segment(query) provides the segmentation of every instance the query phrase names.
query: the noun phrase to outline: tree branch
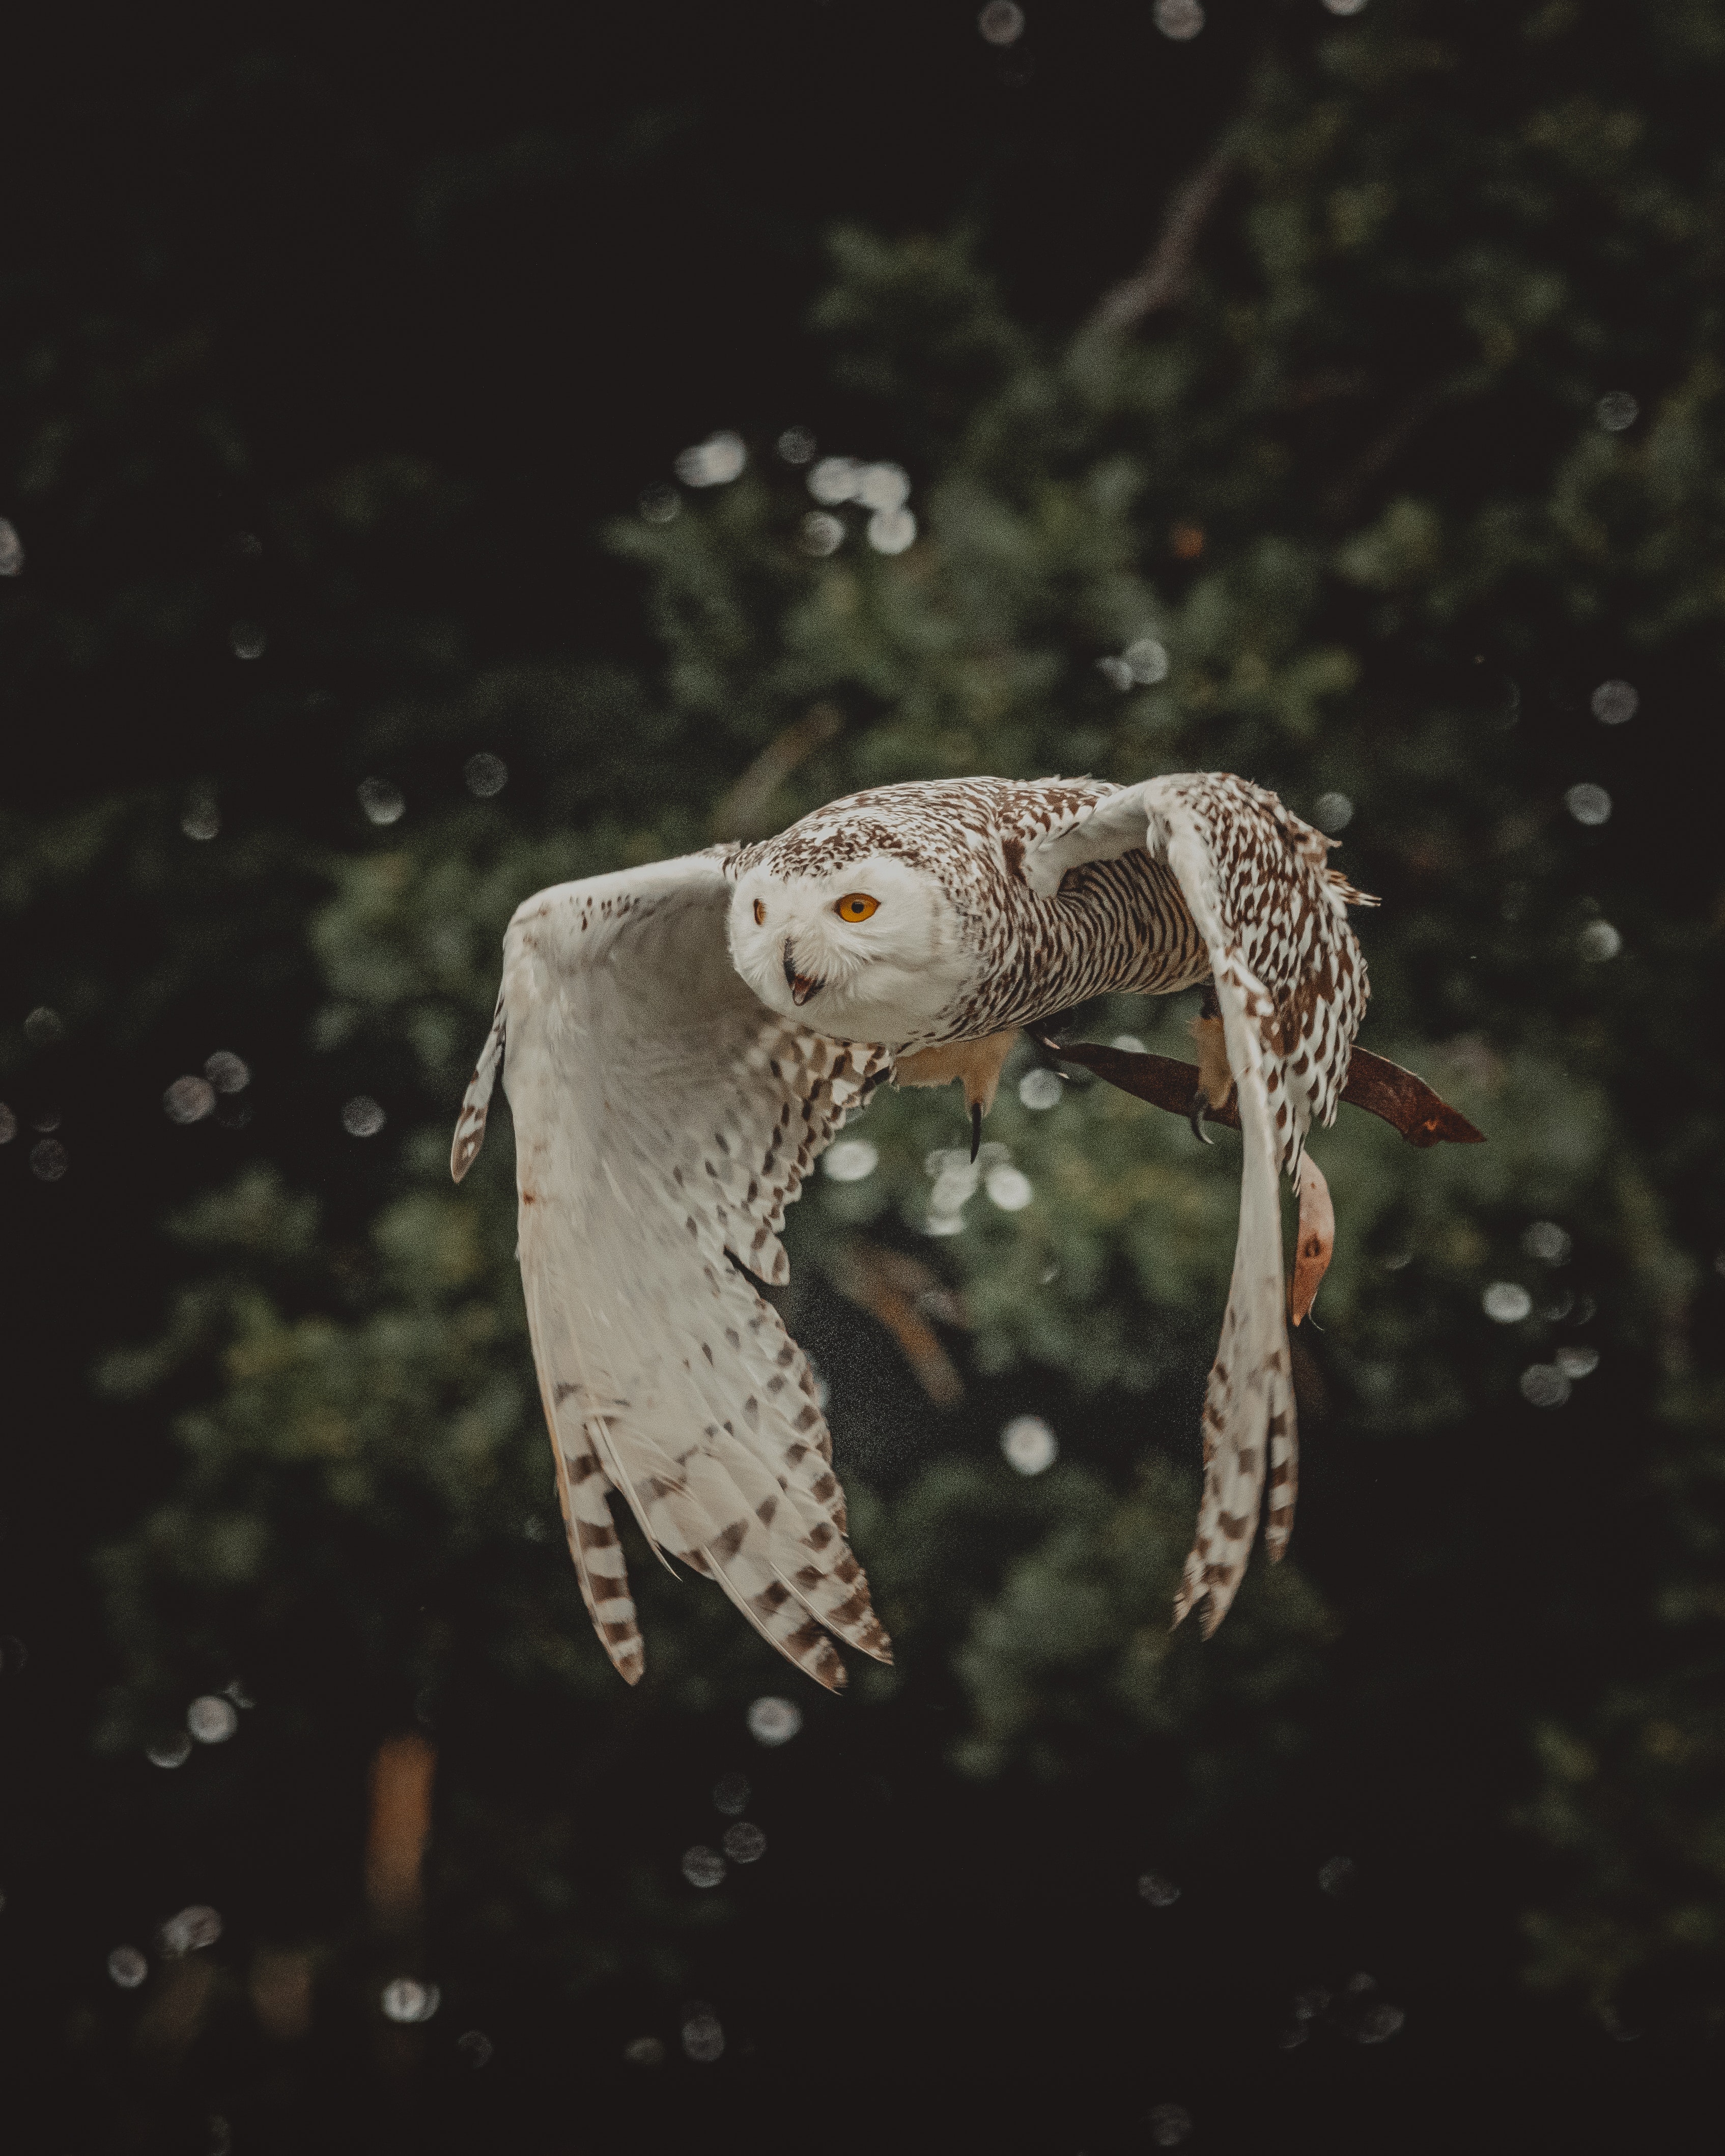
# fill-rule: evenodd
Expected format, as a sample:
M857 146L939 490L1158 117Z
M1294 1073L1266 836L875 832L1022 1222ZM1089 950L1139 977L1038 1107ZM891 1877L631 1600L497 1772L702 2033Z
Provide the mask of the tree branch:
M1178 302L1189 288L1196 244L1237 167L1237 155L1231 145L1224 144L1215 150L1178 187L1171 198L1155 244L1135 273L1106 293L1093 311L1087 327L1114 336L1123 333L1158 311Z

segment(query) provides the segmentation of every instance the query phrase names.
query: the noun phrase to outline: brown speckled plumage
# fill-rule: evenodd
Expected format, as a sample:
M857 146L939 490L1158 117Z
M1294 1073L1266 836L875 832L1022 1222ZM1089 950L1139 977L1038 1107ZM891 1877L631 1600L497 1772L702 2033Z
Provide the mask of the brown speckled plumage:
M725 866L733 880L757 868L787 880L888 853L932 875L961 915L978 960L976 985L936 1029L916 1031L893 1046L902 1055L947 1040L974 1039L1040 1021L1103 993L1168 993L1203 980L1210 968L1202 942L1168 869L1144 851L1076 868L1055 898L1041 897L1026 880L1022 865L1028 850L1119 789L1089 779L1025 782L983 778L896 785L850 795L810 814L778 836L731 854Z

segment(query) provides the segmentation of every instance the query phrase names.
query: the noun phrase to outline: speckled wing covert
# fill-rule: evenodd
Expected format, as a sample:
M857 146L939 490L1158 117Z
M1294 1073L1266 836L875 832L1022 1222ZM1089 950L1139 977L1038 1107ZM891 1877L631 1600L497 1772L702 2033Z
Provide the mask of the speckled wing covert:
M1266 1543L1272 1561L1283 1554L1291 1527L1297 1478L1296 1423L1286 1323L1279 1172L1297 1175L1311 1122L1332 1123L1368 993L1364 962L1346 916L1348 903L1373 903L1324 865L1332 841L1291 814L1274 794L1230 774L1177 774L1119 790L1042 841L1025 865L1037 887L1052 894L1068 868L1143 845L1170 867L1209 952L1243 1141L1241 1214L1230 1296L1204 1410L1204 1485L1196 1535L1174 1608L1176 1624L1204 1597L1204 1632L1213 1633L1236 1594L1256 1529L1267 1462L1270 1491Z
M764 1638L829 1689L845 1680L828 1630L878 1660L891 1658L860 1567L845 1541L845 1505L809 1365L742 1267L775 1285L788 1276L778 1230L814 1159L889 1066L884 1052L839 1044L768 1012L734 971L725 936L729 890L718 856L701 855L552 888L526 901L510 924L497 1019L461 1111L451 1162L459 1181L477 1152L500 1055L516 1127L521 1260L529 1326L570 1545L592 1620L615 1666L632 1683L643 1673L644 1650L607 1491L623 1491L651 1547L716 1579Z

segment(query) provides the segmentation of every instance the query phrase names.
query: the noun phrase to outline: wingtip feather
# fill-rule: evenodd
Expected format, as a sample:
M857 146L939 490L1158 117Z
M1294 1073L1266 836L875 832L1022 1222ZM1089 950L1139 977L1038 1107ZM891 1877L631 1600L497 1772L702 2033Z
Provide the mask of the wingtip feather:
M465 1127L465 1124L458 1127L450 1156L450 1170L453 1181L459 1185L464 1179L481 1147L484 1132L483 1120L476 1132Z

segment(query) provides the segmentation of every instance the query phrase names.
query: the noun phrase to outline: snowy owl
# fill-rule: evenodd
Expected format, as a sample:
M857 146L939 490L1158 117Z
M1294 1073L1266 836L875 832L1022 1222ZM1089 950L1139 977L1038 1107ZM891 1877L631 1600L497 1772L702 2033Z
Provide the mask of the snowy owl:
M525 901L508 927L497 1014L461 1110L451 1161L458 1182L478 1153L500 1061L516 1128L520 1260L530 1330L569 1543L593 1623L619 1672L635 1682L644 1656L608 1492L621 1491L652 1549L712 1577L770 1643L829 1688L845 1682L832 1635L883 1661L891 1650L845 1534L845 1506L811 1370L758 1285L788 1278L778 1229L814 1159L877 1085L963 1083L974 1136L1016 1036L1104 992L1167 993L1209 983L1199 1045L1194 1111L1237 1119L1243 1139L1243 1198L1230 1291L1203 1413L1205 1486L1174 1619L1204 1600L1206 1632L1222 1619L1244 1574L1267 1476L1269 1555L1281 1555L1292 1525L1296 1458L1278 1185L1283 1170L1301 1183L1302 1209L1296 1321L1327 1251L1328 1202L1302 1148L1311 1123L1332 1122L1368 990L1346 908L1364 899L1325 864L1331 842L1261 788L1230 774L1181 774L1135 785L984 778L885 786L832 803L774 837L556 886Z

